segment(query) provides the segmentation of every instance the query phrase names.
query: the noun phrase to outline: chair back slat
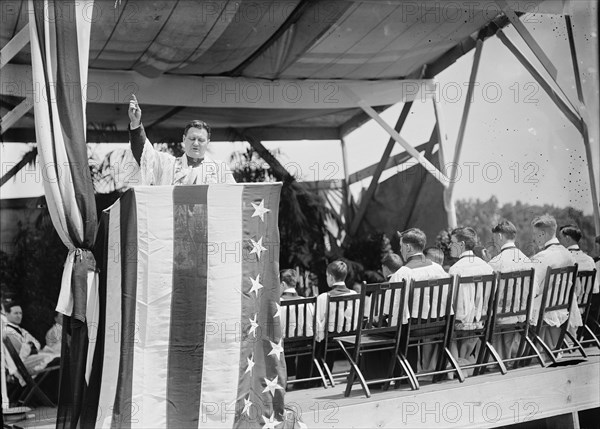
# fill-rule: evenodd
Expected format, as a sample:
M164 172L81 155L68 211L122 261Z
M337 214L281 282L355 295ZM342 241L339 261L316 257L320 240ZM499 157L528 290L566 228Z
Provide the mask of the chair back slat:
M310 297L308 298L300 298L281 300L280 309L280 314L282 317L281 324L283 336L287 340L300 340L314 337L316 311L315 313L316 297Z
M497 274L497 289L495 303L495 317L498 319L510 317L518 317L522 322L530 311L530 303L533 298L532 293L533 289L534 269L531 269Z
M358 328L357 333L357 344L361 335L379 335L397 331L403 320L403 312L405 308L406 282L404 280L400 282L390 283L383 283L363 284L361 291L361 305L370 301L369 311L363 313L365 318Z
M332 296L328 296L326 313L325 314L325 324L327 336L341 334L346 335L355 334L358 326L359 319L359 311L361 296L360 294L347 294L349 295Z
M577 303L579 307L583 314L583 321L585 322L588 318L591 307L593 291L594 286L597 273L596 269L592 270L579 271L577 274L580 290L577 296Z
M413 281L409 289L409 299L408 306L410 313L411 323L414 325L429 324L443 321L451 315L452 311L452 302L448 298L448 293L454 291L453 283L455 279L452 277L439 279L418 281ZM427 302L427 307L423 304ZM434 295L437 299L433 300Z
M577 265L564 267L554 269L550 268L547 270L542 300L542 304L546 312L560 310L569 310L575 287L577 276Z
M469 299L468 307L475 309L474 320L464 320L461 322L472 323L485 323L493 314L493 304L495 296L497 279L495 274L488 275L472 276L464 276L466 277L457 276L456 282L455 301L454 299L455 308L458 308L459 301Z

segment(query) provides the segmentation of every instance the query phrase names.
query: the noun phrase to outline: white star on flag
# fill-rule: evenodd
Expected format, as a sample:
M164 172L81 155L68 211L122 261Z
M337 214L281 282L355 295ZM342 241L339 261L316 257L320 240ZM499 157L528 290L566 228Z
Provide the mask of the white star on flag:
M252 203L251 204L255 210L255 211L252 216L253 217L259 216L262 222L263 221L264 223L264 215L268 212L270 212L270 209L265 208L264 205L264 198L260 203L259 205Z
M282 423L282 422L275 419L274 414L273 412L270 418L263 416L262 417L265 423L263 427L263 429L275 429L276 426Z
M245 371L245 373L252 372L253 367L255 364L255 362L253 360L253 356L249 356L251 357L247 358L247 363L248 365Z
M278 344L277 342L277 344L270 341L272 349L270 353L267 355L275 355L278 360L280 359L280 354L283 353L282 340L281 338Z
M245 397L244 400L244 407L242 411L242 414L246 413L249 417L250 409L251 405L252 407L252 403L249 399L249 395L247 400Z
M284 390L282 386L278 385L278 376L274 376L276 377L272 380L265 378L264 379L266 383L266 387L263 389L262 393L270 392L274 397L274 393L276 389Z
M253 247L251 251L250 250L250 254L254 254L253 253L257 254L258 259L260 259L261 253L262 252L267 250L264 246L263 248L262 242L263 238L261 237L257 242L251 239L250 240Z
M281 313L281 306L279 304L275 303L277 312L273 315L273 318L280 317Z
M263 286L264 285L260 284L260 274L258 274L256 279L251 279L253 278L249 277L252 283L252 285L251 289L249 293L255 292L257 298L258 294L258 290L263 288Z
M256 330L259 325L258 326L257 319L257 314L255 314L253 319L249 319L249 320L251 324L250 329L248 335L253 334L254 338L256 338Z

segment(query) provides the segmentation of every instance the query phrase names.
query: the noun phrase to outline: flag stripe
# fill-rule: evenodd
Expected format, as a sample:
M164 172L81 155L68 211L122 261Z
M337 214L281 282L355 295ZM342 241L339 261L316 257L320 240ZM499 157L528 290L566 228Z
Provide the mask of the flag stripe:
M123 257L121 247L120 216L121 202L117 201L111 208L109 212L109 227L107 253L105 256L107 269L106 283L106 314L104 328L104 336L99 338L104 344L104 351L101 383L99 387L100 392L97 420L101 428L109 428L112 417L112 412L118 379L118 372L120 357L120 348L121 342L119 341L121 321L121 261Z
M207 326L204 339L205 349L204 353L200 424L200 428L231 427L235 415L236 397L238 389L238 370L240 364L241 296L240 285L248 279L241 279L242 269L241 247L240 238L243 232L240 220L242 215L241 202L244 187L237 185L211 185L208 189L208 241L211 247L208 253L208 281L206 315Z
M138 225L138 250L136 328L140 339L135 344L135 348L132 387L132 427L166 427L167 409L167 394L170 318L167 313L171 306L172 292L173 248L174 243L173 228L173 210L172 201L173 187L164 186L155 188L147 187L136 188L136 198Z
M172 285L171 318L168 355L167 414L167 427L175 429L181 428L198 427L202 374L202 362L204 354L204 344L206 305L207 273L206 259L207 243L207 187L179 186L173 189L173 215L172 226L174 233L174 241L172 258L175 263L173 267Z
M112 428L131 429L132 399L132 385L134 354L136 301L137 291L137 235L138 231L137 222L136 193L131 189L121 197L120 221L121 225L120 235L121 243L121 303L122 313L120 331L120 358L117 387L113 411Z

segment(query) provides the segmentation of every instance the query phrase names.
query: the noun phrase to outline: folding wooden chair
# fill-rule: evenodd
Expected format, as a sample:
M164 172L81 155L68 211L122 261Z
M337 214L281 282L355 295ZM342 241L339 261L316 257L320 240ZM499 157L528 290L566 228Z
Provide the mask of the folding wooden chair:
M339 344L335 339L340 337L351 336L355 336L359 325L362 323L362 316L360 312L360 302L362 294L350 294L349 295L331 296L327 297L324 328L325 328L324 338L318 347L319 351L318 359L322 367L325 371L332 386L335 386L335 377L344 377L348 375L349 371L338 372L334 374L327 363L327 354L337 350L341 350Z
M327 386L327 380L319 363L315 356L316 344L314 332L316 325L316 297L310 297L308 298L301 298L282 300L280 307L282 327L284 339L284 353L286 358L295 357L310 357L310 370L307 378L298 373L299 367L296 368L296 375L294 379L287 379L287 385L291 385L303 381L321 380L325 389ZM316 368L320 376L313 376L313 371Z
M478 375L481 368L490 365L497 365L502 374L506 374L507 370L498 353L491 343L490 330L493 322L494 300L496 296L497 282L497 277L494 273L489 275L475 276L456 276L456 280L454 294L454 309L459 308L460 301L466 299L470 300L469 305L475 307L480 306L481 315L479 321L467 321L473 324L473 329L459 329L456 324L452 332L451 341L461 342L467 340L479 340L476 363L465 365L460 365L462 370L474 368L474 375ZM493 361L488 361L491 354Z
M553 364L557 364L557 354L577 350L584 358L588 358L582 346L575 337L568 330L568 320L561 325L558 339L556 344L553 349L541 339L544 329L548 329L549 325L544 320L544 316L551 311L565 310L570 312L575 298L575 293L577 277L577 264L572 266L554 269L548 268L545 279L540 310L536 327L532 331L534 344L538 343L542 349L548 356ZM574 346L569 346L565 344L565 337L568 337Z
M532 310L534 294L534 269L501 273L497 273L497 284L494 302L494 309L490 326L488 342L494 344L494 337L511 334L520 336L519 343L515 356L500 356L503 364L514 362L513 368L517 367L519 362L533 357L537 358L541 366L545 366L543 358L530 337L531 332L533 328L531 324L530 317ZM534 354L525 355L530 349ZM485 355L484 360L487 360L489 356Z
M600 324L596 315L591 314L592 301L593 295L593 289L596 276L596 269L589 271L579 271L577 274L581 288L581 293L578 295L577 300L578 306L582 314L583 326L579 329L577 338L581 345L592 344L600 348L600 342L598 338L593 332L592 327L596 329L600 328ZM589 339L584 339L586 333L592 338Z
M395 364L400 342L400 336L403 319L406 290L406 280L398 283L388 283L366 284L362 286L361 293L359 314L364 315L364 320L359 325L355 336L335 338L351 366L347 381L345 396L349 396L355 379L358 378L366 396L371 397L369 388L370 384L385 382L384 389L388 388L391 381L406 378L410 379L408 368L403 368L406 375L402 377L394 377ZM387 366L387 375L383 378L366 381L360 370L360 361L366 353L389 351L389 361L380 363ZM353 349L353 354L349 353L348 349ZM369 301L365 298L369 296Z
M448 348L453 328L453 316L452 303L454 287L454 277L440 279L417 281L412 281L409 290L408 307L410 314L406 328L406 332L401 339L400 349L397 358L402 367L408 370L412 389L419 389L418 377L443 374L456 372L460 382L466 380L461 370ZM418 367L412 368L407 358L409 349L421 347L425 345L439 346L440 350L437 356L436 369L432 371L424 371L418 372ZM451 369L446 369L447 361L451 364Z
M7 338L3 338L3 342L7 351L15 364L17 370L25 382L25 385L16 402L22 405L26 405L33 395L34 395L41 401L44 406L57 407L39 387L46 377L52 372L60 369L60 365L53 365L45 368L34 375L30 375L11 341Z

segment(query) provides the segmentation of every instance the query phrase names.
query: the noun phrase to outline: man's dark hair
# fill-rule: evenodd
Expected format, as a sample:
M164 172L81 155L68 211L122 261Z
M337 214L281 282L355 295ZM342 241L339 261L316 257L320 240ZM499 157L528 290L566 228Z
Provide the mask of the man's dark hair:
M295 269L286 269L281 271L280 276L280 281L285 283L288 287L292 287L295 288L298 282L298 274Z
M348 268L346 263L340 260L335 261L330 263L327 267L326 272L332 275L335 281L338 282L345 281L346 277L348 273Z
M458 227L451 232L451 236L455 236L458 241L464 242L466 250L473 250L477 243L477 233L473 228L469 227Z
M417 228L411 228L399 234L401 243L411 244L416 250L421 251L425 248L427 239L425 233L421 230Z
M492 228L492 233L499 233L503 235L508 239L513 240L516 238L517 230L514 224L508 220L502 219L497 225Z
M382 260L382 265L386 267L390 270L390 272L394 273L403 266L403 262L401 256L397 254L393 253L388 253Z
M426 257L434 262L438 263L439 265L443 265L444 259L444 255L443 250L437 247L427 247L423 252Z
M193 120L186 125L184 129L184 136L187 135L188 130L191 128L205 129L207 132L208 139L210 142L211 133L211 129L209 125L203 121L199 120Z
M5 299L7 300L3 300L2 304L4 311L6 314L10 313L12 308L17 306L21 307L21 304L18 302L11 299Z
M582 237L582 233L578 226L573 224L569 225L566 225L559 228L561 234L563 235L571 238L578 243L581 239Z

